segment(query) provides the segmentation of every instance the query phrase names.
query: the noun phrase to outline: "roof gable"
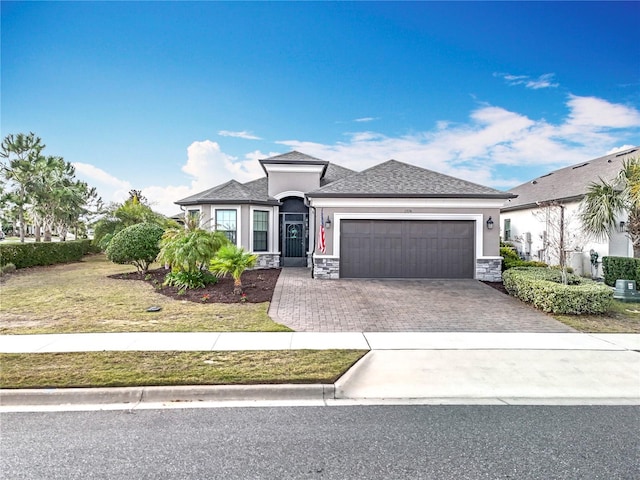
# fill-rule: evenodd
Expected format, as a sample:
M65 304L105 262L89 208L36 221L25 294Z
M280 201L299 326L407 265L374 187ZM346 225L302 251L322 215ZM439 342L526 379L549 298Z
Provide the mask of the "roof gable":
M338 197L342 196L377 197L458 197L511 198L511 194L419 167L394 160L390 160L358 173L353 173L308 194L309 197Z
M279 204L277 200L268 196L267 191L267 177L262 178L242 184L235 180L231 180L225 183L175 202L180 205L187 205L225 203L235 204L242 203L269 204Z
M640 147L636 147L629 150L608 155L591 160L555 170L518 186L508 191L519 196L507 202L504 210L513 210L529 208L537 206L537 202L542 202L554 200L580 200L586 192L590 184L599 182L601 179L609 181L615 178L621 170L623 161L640 155Z

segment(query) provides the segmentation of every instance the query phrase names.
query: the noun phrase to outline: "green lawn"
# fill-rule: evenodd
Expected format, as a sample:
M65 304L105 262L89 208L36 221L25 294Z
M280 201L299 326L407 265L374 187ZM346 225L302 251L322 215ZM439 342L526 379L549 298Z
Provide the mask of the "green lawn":
M611 308L606 314L600 315L553 315L555 319L581 332L596 333L640 333L640 303L626 303L614 300Z
M152 285L142 282L118 280L106 278L112 274L134 271L134 267L114 264L106 260L104 255L92 255L81 262L20 270L4 278L0 286L0 334L71 333L87 332L218 331L290 331L289 327L273 322L267 314L268 304L201 304L185 301L176 301L156 292ZM146 312L146 308L153 305L161 306L162 311L153 313Z
M366 351L340 350L301 350L295 351L196 352L92 352L68 353L0 354L0 389L31 388L105 387L244 384L311 383L333 383L351 366L364 355Z

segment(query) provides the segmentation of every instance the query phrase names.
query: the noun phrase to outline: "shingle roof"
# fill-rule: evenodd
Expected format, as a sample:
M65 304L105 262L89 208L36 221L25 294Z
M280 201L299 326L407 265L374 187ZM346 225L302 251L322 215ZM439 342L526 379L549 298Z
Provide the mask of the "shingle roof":
M242 184L235 180L231 180L225 183L175 202L180 205L212 204L229 203L240 204L238 203L269 204L277 205L280 203L276 199L268 196L267 183L266 177Z
M431 197L468 198L511 198L511 194L480 185L419 167L394 160L390 160L358 173L352 174L307 194L311 197Z
M294 161L315 162L328 163L328 162L312 156L299 152L294 150L290 152L274 156L261 160L262 161L287 162Z
M640 147L636 147L629 150L608 155L550 172L542 176L513 188L508 191L519 196L508 201L502 211L506 211L530 208L536 206L536 202L541 202L553 200L579 200L586 192L589 185L602 179L608 181L614 179L621 170L623 161L640 155Z
M332 163L329 163L322 179L321 180L321 187L325 186L347 176L357 173L355 171Z

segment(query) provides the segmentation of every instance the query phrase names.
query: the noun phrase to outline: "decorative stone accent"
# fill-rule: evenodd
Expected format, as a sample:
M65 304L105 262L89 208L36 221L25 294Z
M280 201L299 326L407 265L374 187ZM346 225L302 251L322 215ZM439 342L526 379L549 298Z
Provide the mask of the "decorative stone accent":
M279 254L265 253L255 253L258 255L258 259L254 268L256 269L280 268L280 258Z
M495 257L491 258L481 258L476 260L476 279L481 281L498 282L502 281L502 257Z
M339 279L339 274L340 263L338 257L329 258L325 257L320 258L314 258L314 268L313 272L316 279Z

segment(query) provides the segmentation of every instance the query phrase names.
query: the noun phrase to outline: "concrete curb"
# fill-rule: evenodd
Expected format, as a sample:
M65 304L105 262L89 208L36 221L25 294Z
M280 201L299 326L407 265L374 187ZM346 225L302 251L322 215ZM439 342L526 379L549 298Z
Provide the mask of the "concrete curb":
M331 384L321 384L303 385L285 384L283 385L232 385L210 386L170 386L136 387L88 388L0 390L0 406L35 406L103 404L132 404L132 406L145 403L181 402L230 401L283 401L310 400L323 401L335 399L335 387Z

